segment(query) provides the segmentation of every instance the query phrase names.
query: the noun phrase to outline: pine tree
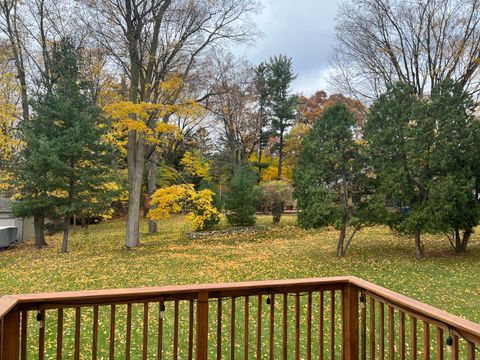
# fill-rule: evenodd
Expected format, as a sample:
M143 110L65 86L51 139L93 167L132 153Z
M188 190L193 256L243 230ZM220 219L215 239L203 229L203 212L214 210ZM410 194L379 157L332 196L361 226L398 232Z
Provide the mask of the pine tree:
M278 150L279 161L278 170L278 180L282 180L283 151L285 132L292 126L296 116L297 97L291 94L290 86L292 82L296 77L293 72L292 59L284 55L280 55L271 58L267 64L266 79L266 83L269 101L269 106L271 110L271 123L272 133L279 137Z
M225 200L225 208L227 211L227 219L230 224L244 226L254 225L256 220L255 215L256 208L259 191L256 186L257 180L257 175L248 164L243 164L235 169L235 172L228 184L228 192L225 193L224 202Z
M303 146L294 174L294 195L297 199L299 211L298 218L299 225L306 228L332 226L340 231L337 247L337 256L344 256L355 234L365 223L367 211L366 191L368 180L365 164L361 155L360 146L353 138L352 128L356 122L355 118L344 104L336 104L327 108L304 139ZM353 227L352 233L347 237L348 227Z
M33 119L23 128L23 140L25 141L24 164L20 167L18 177L26 180L21 189L22 202L17 208L25 213L30 212L45 217L49 212L62 216L64 221L64 235L62 245L62 253L68 250L69 226L72 215L77 214L107 211L112 199L118 192L118 188L110 186L115 175L114 150L106 140L109 124L101 115L101 111L95 104L87 83L83 81L81 74L82 61L79 49L68 39L62 39L59 43L53 44L51 60L51 76L48 81L42 78L41 89L36 95L32 105Z
M382 192L401 202L403 210L395 227L401 231L414 234L416 257L421 258L425 257L423 244L421 240L421 233L425 230L428 220L428 215L424 212L428 195L428 187L431 176L429 168L429 156L434 143L434 121L428 117L423 101L416 96L411 86L404 83L398 83L392 86L372 105L365 128L365 138L368 143L373 169L380 180L378 192Z

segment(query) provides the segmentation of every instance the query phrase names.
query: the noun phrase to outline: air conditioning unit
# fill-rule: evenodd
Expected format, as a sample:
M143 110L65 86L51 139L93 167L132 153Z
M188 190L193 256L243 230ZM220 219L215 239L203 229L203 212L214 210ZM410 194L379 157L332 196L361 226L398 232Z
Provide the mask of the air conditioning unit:
M3 226L5 227L0 227L0 248L5 248L9 247L15 243L16 242L17 234L17 227L11 226Z

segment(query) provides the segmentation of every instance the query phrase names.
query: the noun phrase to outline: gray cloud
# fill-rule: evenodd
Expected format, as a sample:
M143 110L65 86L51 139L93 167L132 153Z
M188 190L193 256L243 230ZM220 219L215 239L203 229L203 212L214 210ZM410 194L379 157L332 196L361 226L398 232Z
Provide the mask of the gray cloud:
M293 58L294 67L298 76L293 86L294 91L310 95L316 90L327 88L326 79L329 65L328 59L333 50L333 43L335 32L335 17L338 6L341 0L263 0L264 9L262 13L255 18L258 28L265 35L258 40L255 46L237 50L235 53L239 53L255 64L265 60L274 55L281 53L285 54Z

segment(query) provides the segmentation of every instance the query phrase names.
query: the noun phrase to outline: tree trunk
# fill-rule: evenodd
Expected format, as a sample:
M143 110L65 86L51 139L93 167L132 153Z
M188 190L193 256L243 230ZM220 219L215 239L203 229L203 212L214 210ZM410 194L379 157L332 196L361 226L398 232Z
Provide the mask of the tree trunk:
M125 244L126 248L132 248L140 245L140 220L141 198L141 191L145 161L145 144L143 135L139 134L135 131L130 131L128 138L128 174L129 192L128 207L126 229L126 239Z
M344 251L343 252L345 256L348 251L349 247L356 233L359 229L358 227L355 227L352 232L347 241L344 247Z
M414 234L415 248L415 255L417 259L421 259L425 257L423 243L422 245L421 238L421 230L418 226L415 230Z
M62 243L61 248L61 253L66 253L68 250L69 229L70 225L70 215L65 215L64 220L64 230Z
M34 228L35 246L39 249L40 249L47 245L44 234L44 216L42 215L36 215L38 216L34 216Z
M73 216L73 234L77 233L76 232L77 221L77 217L75 213Z
M282 174L283 156L283 131L284 130L280 131L279 148L279 157L278 172L277 179L280 180L282 179Z
M473 232L473 229L470 229L464 230L463 236L461 236L460 231L459 229L455 229L455 252L458 253L466 252L470 238Z
M340 231L339 238L337 246L337 257L342 257L345 255L344 252L344 244L346 233L346 225L343 225L341 230Z
M283 213L284 209L284 204L282 203L275 203L273 204L272 205L271 210L274 224L278 224L280 222L282 213Z
M150 156L150 158L147 164L147 186L149 199L151 200L153 194L155 193L157 185L157 165L156 163L157 159L157 155L156 151L153 151ZM148 230L149 234L153 234L157 232L157 222L153 220L149 220L148 226ZM149 200L149 210L154 207Z

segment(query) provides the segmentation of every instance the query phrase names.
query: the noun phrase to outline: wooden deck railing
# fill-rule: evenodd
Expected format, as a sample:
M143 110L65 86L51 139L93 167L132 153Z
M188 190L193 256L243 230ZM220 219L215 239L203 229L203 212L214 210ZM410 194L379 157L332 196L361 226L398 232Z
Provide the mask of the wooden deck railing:
M480 325L447 313L360 279L348 277L201 285L71 292L8 296L0 298L0 360L35 359L208 359L399 359L444 359L448 351L451 358L473 360L480 340Z

